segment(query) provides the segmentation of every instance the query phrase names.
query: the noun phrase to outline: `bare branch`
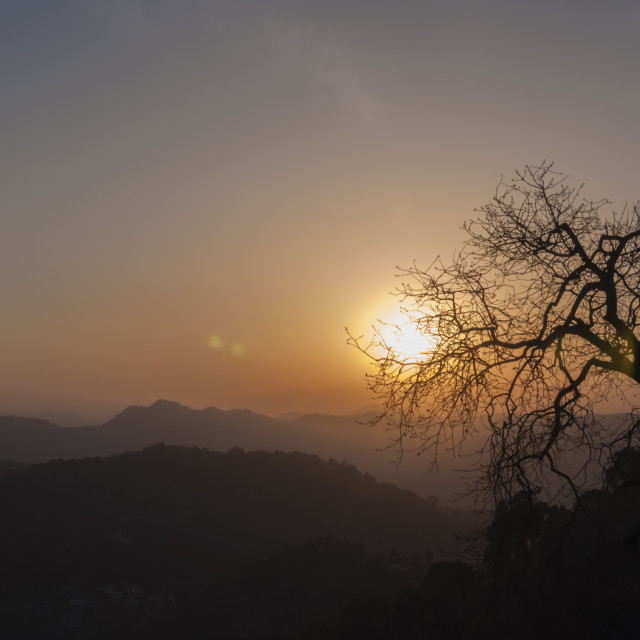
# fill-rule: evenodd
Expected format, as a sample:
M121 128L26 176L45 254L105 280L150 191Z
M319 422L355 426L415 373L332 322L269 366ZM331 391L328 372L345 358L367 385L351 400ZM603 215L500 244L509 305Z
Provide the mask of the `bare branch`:
M398 356L378 335L369 345L350 335L348 341L370 357L376 370L368 379L371 391L384 402L382 414L375 420L397 428L397 442L402 448L437 453L442 446L458 451L469 435L484 429L487 444L482 448L480 484L495 503L524 490L533 493L547 491L560 480L575 494L581 486L566 461L581 455L583 477L587 477L589 465L600 461L603 453L637 435L639 420L632 418L615 429L598 424L593 406L621 388L640 382L640 342L636 334L640 309L640 207L604 216L607 200L591 201L581 197L581 188L570 188L564 175L553 171L550 162L522 170L512 182L501 181L491 202L480 209L478 217L464 226L469 238L448 264L437 259L424 271L415 264L401 272L404 282L399 291L421 331L435 337L435 344L425 357L409 359Z

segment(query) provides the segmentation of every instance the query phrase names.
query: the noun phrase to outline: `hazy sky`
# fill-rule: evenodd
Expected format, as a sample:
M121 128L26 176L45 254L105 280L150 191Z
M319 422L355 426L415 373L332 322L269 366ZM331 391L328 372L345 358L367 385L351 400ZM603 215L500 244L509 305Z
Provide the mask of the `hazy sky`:
M640 198L637 157L640 146L640 4L628 0L596 1L262 0L4 0L0 25L1 235L0 411L28 413L43 409L67 410L90 416L163 397L194 406L243 406L272 412L305 409L347 411L365 405L364 360L345 344L345 324L357 332L365 330L391 299L396 265L429 264L437 254L450 255L463 237L459 226L490 198L500 178L527 163L553 160L593 197L608 196L619 207Z

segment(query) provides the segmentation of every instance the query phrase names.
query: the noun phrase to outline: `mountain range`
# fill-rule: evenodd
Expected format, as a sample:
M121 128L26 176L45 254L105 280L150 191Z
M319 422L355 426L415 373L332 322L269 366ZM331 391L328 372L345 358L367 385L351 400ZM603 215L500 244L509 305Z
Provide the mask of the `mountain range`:
M104 456L138 450L160 442L170 445L205 447L214 451L226 451L234 446L249 450L300 452L318 455L322 458L347 462L383 481L411 490L424 497L450 498L464 488L454 461L441 465L440 473L430 473L426 459L406 453L400 464L389 433L381 426L373 428L369 423L374 414L351 417L314 414L304 415L291 414L280 418L273 418L246 410L193 409L172 401L160 400L148 407L130 406L110 420L101 425L77 427L61 427L48 421L34 418L7 416L0 417L0 459L26 463L44 462L49 460Z

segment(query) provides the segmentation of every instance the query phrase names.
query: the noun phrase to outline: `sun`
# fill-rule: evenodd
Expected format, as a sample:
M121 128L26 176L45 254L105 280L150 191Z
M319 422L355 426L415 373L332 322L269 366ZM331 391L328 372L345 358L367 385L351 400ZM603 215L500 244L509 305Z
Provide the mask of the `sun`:
M433 353L437 345L437 338L426 320L430 316L423 310L400 309L398 305L387 305L377 309L372 327L374 334L373 341L383 353L403 362L425 362Z
M434 349L435 343L434 336L422 331L416 318L399 311L393 318L380 319L376 328L385 345L395 358L404 361L422 361L427 359Z

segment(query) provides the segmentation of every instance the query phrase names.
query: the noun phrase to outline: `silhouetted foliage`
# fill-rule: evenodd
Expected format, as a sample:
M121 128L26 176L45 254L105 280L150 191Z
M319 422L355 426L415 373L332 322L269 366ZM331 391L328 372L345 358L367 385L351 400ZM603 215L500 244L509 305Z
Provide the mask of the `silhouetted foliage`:
M640 450L628 447L614 453L611 464L608 468L605 475L607 487L614 491L632 487L640 487Z
M526 168L511 182L501 182L491 202L480 209L481 216L464 226L469 237L449 264L436 260L426 271L414 265L402 273L408 279L400 291L408 311L425 338L425 352L417 358L399 356L380 334L369 346L350 340L373 359L377 371L370 379L370 389L386 403L379 420L397 426L397 440L403 448L437 451L442 446L458 448L469 435L488 428L477 486L491 498L494 506L524 491L531 495L558 490L558 480L577 494L585 478L590 481L592 468L605 464L612 451L636 441L640 420L634 409L621 424L603 424L594 417L595 403L640 380L640 344L636 335L640 305L640 210L637 205L619 213L605 214L606 201L591 201L581 196L581 189L568 186L565 176L552 171L552 164Z
M402 640L434 639L451 640L489 639L493 640L590 638L627 639L640 637L640 562L636 538L631 545L629 535L640 523L640 487L623 482L609 488L582 494L580 508L549 505L524 492L499 505L487 533L487 546L483 562L473 566L460 562L444 561L431 564L421 588L407 590L387 604L374 601L351 603L339 620L326 626L322 636L303 633L295 637L301 640L348 638L364 638L375 628L380 637ZM624 477L639 454L637 450L630 449L619 454L606 473L608 477L616 476L624 459Z

